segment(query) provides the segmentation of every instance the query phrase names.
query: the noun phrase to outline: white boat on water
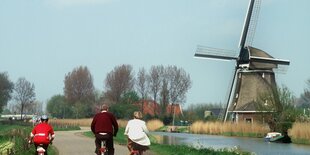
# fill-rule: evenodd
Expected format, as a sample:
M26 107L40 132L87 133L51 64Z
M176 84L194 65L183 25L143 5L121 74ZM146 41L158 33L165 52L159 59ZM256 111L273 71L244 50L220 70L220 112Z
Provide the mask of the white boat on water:
M267 133L267 134L264 139L265 139L266 142L270 142L270 139L274 139L274 138L282 136L282 134L278 132L271 132Z

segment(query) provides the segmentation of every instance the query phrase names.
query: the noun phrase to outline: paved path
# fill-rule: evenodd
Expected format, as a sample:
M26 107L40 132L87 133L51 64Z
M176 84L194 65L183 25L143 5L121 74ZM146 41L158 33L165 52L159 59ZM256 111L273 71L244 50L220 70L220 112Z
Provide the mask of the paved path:
M54 142L53 140L53 145L56 147L59 152L59 155L95 155L94 150L95 152L95 148L94 139L82 135L81 133L86 131L90 131L90 128L84 127L83 126L81 130L71 131L57 131L55 132L56 136ZM127 155L130 153L129 152L126 146L118 145L114 144L115 150L115 155ZM146 151L145 155L150 155L150 153ZM122 133L117 133L120 134Z

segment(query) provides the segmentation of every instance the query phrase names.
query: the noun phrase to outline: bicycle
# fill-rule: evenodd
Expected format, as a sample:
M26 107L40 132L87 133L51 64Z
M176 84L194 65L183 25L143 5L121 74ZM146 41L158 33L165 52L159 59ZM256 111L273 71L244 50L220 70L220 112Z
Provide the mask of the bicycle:
M131 155L140 155L140 151L136 150L132 150L131 153Z
M106 146L106 141L105 140L101 140L101 147L99 149L99 153L102 155L108 155L108 152Z
M131 151L130 150L130 155L142 155L146 150L143 149L136 144L133 144L133 147Z
M43 147L44 144L40 144L36 147L36 151L35 149L37 155L44 155L47 150L46 151ZM28 142L28 148L30 148L30 145L33 144L34 144L34 142L30 140ZM52 142L49 143L52 144Z
M38 155L44 155L44 154L46 150L41 146L43 144L41 144L37 146L36 151Z

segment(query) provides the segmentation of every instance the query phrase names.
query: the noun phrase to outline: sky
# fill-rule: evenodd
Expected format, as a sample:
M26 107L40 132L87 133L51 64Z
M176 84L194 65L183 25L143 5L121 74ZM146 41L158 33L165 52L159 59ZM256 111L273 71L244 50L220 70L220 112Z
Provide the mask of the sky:
M136 74L143 66L147 71L153 65L174 65L184 69L190 76L193 84L187 95L187 99L184 105L203 103L226 103L229 88L235 64L235 61L220 61L194 58L194 54L198 45L202 45L232 50L237 54L240 37L249 1L250 0L127 0L0 0L0 72L7 72L11 81L16 82L18 78L23 77L35 85L36 99L42 102L48 101L52 96L63 93L65 75L80 66L86 66L92 75L96 90L104 91L104 81L106 76L114 67L124 64L131 64ZM264 50L274 57L281 59L287 59L291 62L284 73L276 73L277 84L287 86L297 98L306 89L306 80L310 78L309 60L310 53L308 46L310 42L310 0L262 0L260 11L252 46Z

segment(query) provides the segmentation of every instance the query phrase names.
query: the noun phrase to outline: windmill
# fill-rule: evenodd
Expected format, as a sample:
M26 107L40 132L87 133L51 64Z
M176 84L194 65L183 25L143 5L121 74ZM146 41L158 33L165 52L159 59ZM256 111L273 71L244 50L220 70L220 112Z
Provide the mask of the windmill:
M232 60L236 61L236 66L234 72L233 79L230 88L224 115L223 120L225 122L229 113L238 114L249 114L257 112L257 105L262 103L257 102L257 98L262 94L272 93L272 92L276 86L275 75L273 69L277 69L279 65L289 65L289 60L277 59L273 57L266 52L260 49L251 46L255 30L261 0L250 0L240 40L239 46L240 50L238 56L232 55L225 50L207 47L205 46L198 46L194 57L214 59L227 60ZM267 99L265 103L267 105Z

